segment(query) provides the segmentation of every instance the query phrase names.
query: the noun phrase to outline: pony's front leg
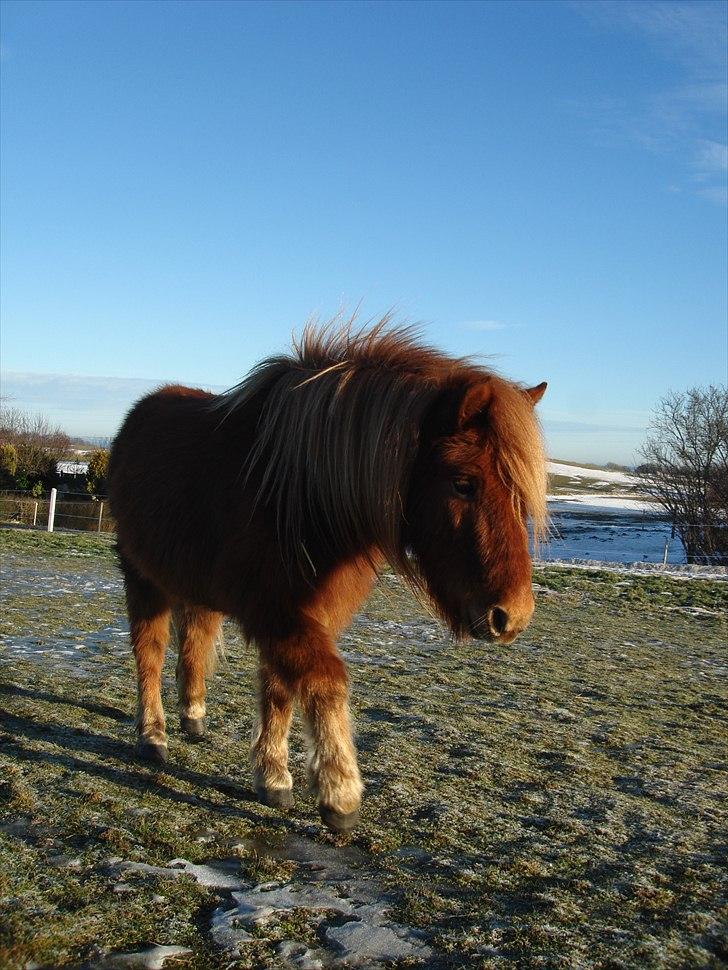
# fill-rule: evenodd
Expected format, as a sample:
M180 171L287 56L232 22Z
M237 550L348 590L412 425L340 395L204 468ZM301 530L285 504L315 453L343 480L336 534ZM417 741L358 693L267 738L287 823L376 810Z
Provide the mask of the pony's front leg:
M261 660L259 671L259 718L253 733L251 752L255 788L260 800L266 805L289 809L293 803L292 787L293 783L291 774L288 768L288 739L293 707L293 694L284 681Z
M320 814L326 825L336 831L349 831L358 819L363 787L358 768L349 715L347 678L344 664L330 635L319 627L285 641L275 643L270 660L279 676L298 696L309 740L309 779L318 798Z
M309 779L318 799L320 815L325 824L333 830L343 832L351 830L358 820L363 790L351 729L348 700L347 679L343 663L338 656L331 656L324 670L317 671L303 681L300 688L300 701L309 740Z

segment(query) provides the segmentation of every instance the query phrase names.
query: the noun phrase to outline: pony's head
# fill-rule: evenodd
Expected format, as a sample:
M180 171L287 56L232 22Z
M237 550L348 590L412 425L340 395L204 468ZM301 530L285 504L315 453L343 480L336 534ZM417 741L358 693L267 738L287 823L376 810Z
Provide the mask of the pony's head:
M372 328L359 330L332 324L306 330L292 355L264 360L243 383L213 403L225 420L251 401L259 401L255 444L247 458L242 480L255 490L255 502L266 505L276 526L282 558L292 581L312 584L338 561L370 553L374 562L380 554L419 589L424 586L455 634L511 641L527 624L533 611L528 524L537 542L546 522L546 469L542 440L533 408L547 386L525 389L467 360L450 357L420 343L414 329L391 327L389 316Z
M496 376L473 372L470 379L440 393L423 424L418 457L412 469L405 511L406 542L416 561L418 574L454 634L509 643L528 625L534 610L529 534L537 543L546 523L546 475L542 440L533 408L546 390L546 383L527 390Z

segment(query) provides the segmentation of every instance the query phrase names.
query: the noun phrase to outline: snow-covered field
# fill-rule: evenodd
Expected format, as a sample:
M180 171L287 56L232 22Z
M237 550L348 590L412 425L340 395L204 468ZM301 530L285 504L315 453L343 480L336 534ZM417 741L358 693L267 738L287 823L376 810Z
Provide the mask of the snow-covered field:
M639 496L637 478L624 472L589 468L557 462L548 462L549 475L567 476L570 480L567 488L549 496L549 509L552 519L552 539L542 550L541 558L552 560L580 559L616 563L662 563L667 549L667 563L684 564L684 554L679 540L672 538L671 526L660 513L659 507ZM610 489L601 494L597 488L602 484Z
M564 463L549 461L547 465L549 474L563 476L577 479L591 479L609 483L633 486L637 483L635 477L625 472L590 468Z

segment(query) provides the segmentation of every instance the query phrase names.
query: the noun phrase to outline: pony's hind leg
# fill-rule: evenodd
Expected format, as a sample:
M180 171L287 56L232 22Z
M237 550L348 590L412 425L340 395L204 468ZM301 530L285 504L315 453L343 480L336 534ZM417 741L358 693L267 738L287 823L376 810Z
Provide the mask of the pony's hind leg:
M293 803L291 774L288 768L288 735L292 718L293 694L284 681L262 660L259 667L259 718L253 733L251 752L255 788L260 800L265 804L289 809Z
M162 762L167 760L167 741L165 717L161 700L161 674L165 652L169 639L171 612L168 600L155 586L141 577L127 564L122 561L122 567L124 572L131 641L137 670L138 699L136 725L138 736L136 750L138 755L147 760Z
M206 674L211 670L214 657L215 642L219 636L222 620L222 614L200 607L186 605L174 614L179 636L177 671L178 700L182 730L190 739L197 740L203 738L206 732L205 718L206 710Z

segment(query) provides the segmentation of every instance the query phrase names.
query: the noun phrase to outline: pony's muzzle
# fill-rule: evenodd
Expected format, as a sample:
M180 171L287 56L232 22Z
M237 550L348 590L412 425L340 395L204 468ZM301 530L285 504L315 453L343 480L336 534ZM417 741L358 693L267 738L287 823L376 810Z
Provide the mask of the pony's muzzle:
M477 639L509 644L527 627L534 610L534 599L530 595L530 602L519 603L516 607L503 604L492 606L479 616L477 620L472 620L469 625L471 635Z
M499 606L495 606L488 611L487 620L489 629L494 638L498 638L505 634L509 629L510 619L508 612Z

